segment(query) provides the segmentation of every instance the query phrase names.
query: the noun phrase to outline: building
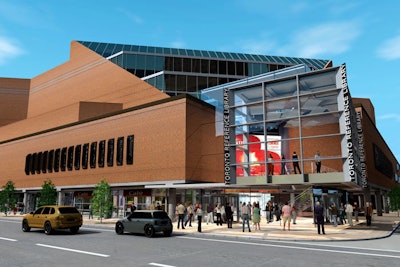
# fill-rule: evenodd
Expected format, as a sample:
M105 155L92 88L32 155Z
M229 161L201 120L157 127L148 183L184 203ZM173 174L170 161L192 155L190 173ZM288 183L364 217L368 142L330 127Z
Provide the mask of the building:
M58 203L78 206L83 211L88 209L93 188L103 178L110 184L114 198L114 216L124 216L132 204L147 209L155 202L160 202L172 215L176 202L201 202L205 205L228 201L237 207L239 203L238 192L251 190L281 195L294 201L311 187L315 195L319 189L326 201L337 193L337 200L356 196L360 204L372 194L377 197L375 202L378 207L384 206L386 193L398 177L399 165L375 127L372 104L367 100L352 101L347 88L345 66L335 67L327 60L307 59L127 45L72 41L70 60L32 79L0 78L1 110L0 125L0 161L4 165L0 185L12 179L17 189L19 201L24 202L27 212L35 208L39 191L44 180L51 180L58 190ZM291 168L291 154L297 150L302 174L294 174ZM364 134L364 156L356 125L368 128L368 136ZM315 173L314 161L317 149L321 152L322 167L320 173ZM286 174L280 176L280 167L284 162ZM381 173L389 164L393 167L391 172ZM371 141L376 145L372 150L365 145ZM229 114L229 125L224 118L223 113ZM381 160L373 165L374 158L372 153ZM351 142L354 150L350 152L348 147ZM272 154L273 164L267 160ZM266 172L273 165L272 173ZM287 155L282 161L281 154Z

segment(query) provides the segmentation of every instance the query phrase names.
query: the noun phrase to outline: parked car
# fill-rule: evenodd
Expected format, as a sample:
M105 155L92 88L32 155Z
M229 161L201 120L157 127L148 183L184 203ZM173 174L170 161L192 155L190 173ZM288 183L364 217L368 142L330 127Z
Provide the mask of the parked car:
M22 231L29 232L33 228L39 228L44 229L45 234L50 235L55 229L69 229L74 234L78 232L83 222L81 213L73 206L65 206L49 205L47 206L43 206L34 211L30 213L25 215L22 220Z
M122 234L125 232L136 233L143 234L148 237L153 237L157 233L162 232L164 236L171 236L173 229L172 222L168 215L165 211L157 210L136 210L127 217L116 222L115 228L116 234Z

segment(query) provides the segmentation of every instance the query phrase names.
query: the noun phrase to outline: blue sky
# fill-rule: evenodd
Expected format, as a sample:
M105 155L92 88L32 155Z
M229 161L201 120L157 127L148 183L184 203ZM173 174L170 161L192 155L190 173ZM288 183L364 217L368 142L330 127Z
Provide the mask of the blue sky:
M400 139L397 134L400 129L400 112L398 108L400 96L400 84L397 79L400 68L400 1L379 1L357 0L353 1L337 0L316 1L264 0L249 0L153 1L120 0L116 1L92 0L18 0L10 1L0 0L0 77L23 78L32 78L67 61L69 57L70 41L75 40L106 42L220 51L254 53L272 55L332 59L335 67L345 62L347 66L349 86L352 96L370 98L375 108L377 127L398 160L400 160Z

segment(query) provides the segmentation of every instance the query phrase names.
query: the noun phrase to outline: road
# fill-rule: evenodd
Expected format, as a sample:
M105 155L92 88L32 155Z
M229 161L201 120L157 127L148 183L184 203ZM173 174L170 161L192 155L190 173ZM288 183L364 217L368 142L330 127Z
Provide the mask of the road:
M162 237L148 238L141 235L126 234L120 236L115 234L113 228L95 225L82 227L78 234L74 235L67 231L59 231L49 236L45 235L43 231L35 229L27 233L22 232L19 220L0 219L0 267L19 266L29 267L38 266L140 266L181 267L192 266L244 266L248 267L253 266L344 266L397 266L400 259L400 233L395 233L389 238L364 241L324 242L296 242L265 240L253 240L237 238L217 237L176 234L169 238Z

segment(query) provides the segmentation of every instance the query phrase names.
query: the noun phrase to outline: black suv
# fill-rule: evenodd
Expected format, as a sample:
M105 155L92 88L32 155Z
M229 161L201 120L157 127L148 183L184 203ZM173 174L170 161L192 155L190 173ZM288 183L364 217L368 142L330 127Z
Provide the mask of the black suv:
M124 232L139 233L144 233L148 237L153 237L155 233L162 232L166 236L171 236L173 228L172 222L168 215L165 211L155 210L136 210L125 218L116 222L115 230L117 234L123 234Z

